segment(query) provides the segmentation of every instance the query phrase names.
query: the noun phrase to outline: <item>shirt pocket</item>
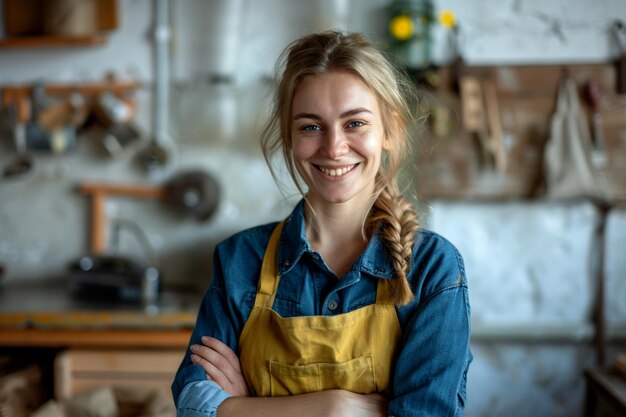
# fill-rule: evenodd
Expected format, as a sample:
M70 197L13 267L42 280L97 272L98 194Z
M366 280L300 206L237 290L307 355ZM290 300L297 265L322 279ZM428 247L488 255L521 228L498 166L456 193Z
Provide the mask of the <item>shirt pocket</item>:
M374 374L373 358L369 353L344 362L321 362L309 364L297 365L284 364L276 361L269 361L268 369L270 376L270 388L271 396L278 396L295 395L333 389L341 389L363 394L375 392L376 388Z

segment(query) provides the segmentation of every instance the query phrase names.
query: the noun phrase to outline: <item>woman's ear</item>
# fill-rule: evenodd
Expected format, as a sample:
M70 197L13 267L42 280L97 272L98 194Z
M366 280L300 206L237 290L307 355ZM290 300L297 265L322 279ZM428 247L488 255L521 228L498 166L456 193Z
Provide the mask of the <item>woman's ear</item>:
M389 151L391 147L391 141L389 138L389 133L386 133L383 139L382 148L385 151Z
M386 127L382 145L382 149L386 151L390 151L393 145L393 138L398 135L400 123L400 116L398 112L394 111L389 113Z

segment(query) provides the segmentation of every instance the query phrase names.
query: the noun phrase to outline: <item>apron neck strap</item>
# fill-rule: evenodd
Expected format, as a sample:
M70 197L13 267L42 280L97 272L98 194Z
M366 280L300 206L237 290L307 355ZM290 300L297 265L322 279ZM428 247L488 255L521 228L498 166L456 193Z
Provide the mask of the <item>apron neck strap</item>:
M385 304L394 305L395 296L394 294L393 281L398 278L389 279L379 278L378 280L377 289L376 304Z
M273 231L266 248L263 260L255 301L255 307L259 307L272 308L280 279L277 266L277 258L280 236L285 222L280 222ZM376 302L378 304L389 304L393 305L394 298L394 292L392 279L378 279Z
M265 251L258 285L258 289L255 301L255 306L262 307L271 308L273 304L280 277L278 273L277 262L277 255L281 232L285 222L280 222L273 231Z

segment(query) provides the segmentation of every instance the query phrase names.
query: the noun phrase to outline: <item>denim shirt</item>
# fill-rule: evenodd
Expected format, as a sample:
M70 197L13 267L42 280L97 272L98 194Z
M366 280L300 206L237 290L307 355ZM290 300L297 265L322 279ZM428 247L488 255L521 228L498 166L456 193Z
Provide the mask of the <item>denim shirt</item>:
M436 233L422 229L417 232L408 279L415 296L413 301L396 309L402 333L392 374L392 393L387 410L390 416L459 416L464 413L466 376L472 357L469 346L470 332L470 313L467 284L462 257L451 243ZM379 235L375 232L364 251L340 280L312 248L306 237L302 200L286 220L279 245L278 266L281 278L273 309L283 317L342 314L375 303L377 279L393 279L393 270ZM238 340L253 306L265 249L276 222L243 231L220 243L215 250L212 283L201 304L190 344L200 344L201 336L207 335L220 339L238 354ZM230 396L214 382L207 380L204 370L190 361L191 354L188 348L172 385L172 391L179 417L216 416L218 406Z

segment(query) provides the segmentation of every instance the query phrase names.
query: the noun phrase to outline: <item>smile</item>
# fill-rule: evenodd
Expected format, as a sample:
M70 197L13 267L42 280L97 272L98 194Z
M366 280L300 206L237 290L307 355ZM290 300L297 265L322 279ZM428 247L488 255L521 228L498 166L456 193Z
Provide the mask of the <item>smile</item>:
M320 171L326 175L333 177L337 177L342 176L353 170L356 166L358 164L354 164L354 165L347 166L339 168L329 168L315 165Z

